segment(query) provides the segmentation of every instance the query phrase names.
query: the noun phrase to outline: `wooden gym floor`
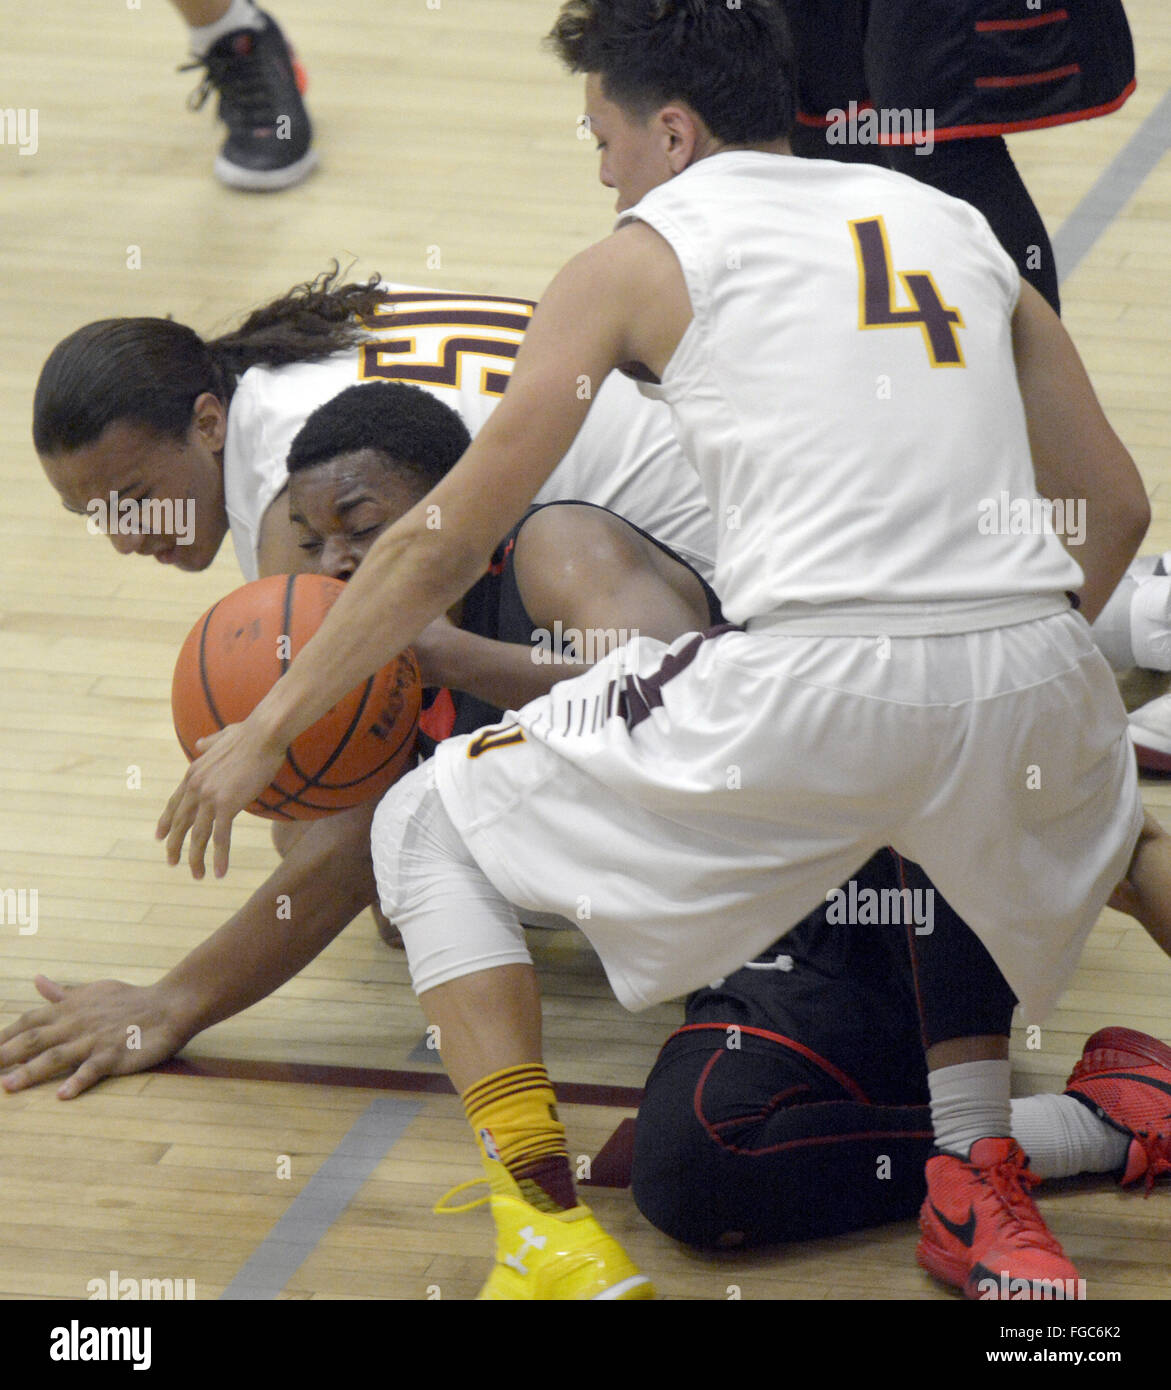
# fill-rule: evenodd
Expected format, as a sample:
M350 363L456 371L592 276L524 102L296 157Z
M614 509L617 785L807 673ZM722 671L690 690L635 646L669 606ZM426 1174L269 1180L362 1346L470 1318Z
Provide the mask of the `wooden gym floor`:
M300 188L267 198L228 192L210 177L217 136L210 113L186 114L182 27L168 5L87 7L46 0L5 35L3 106L39 111L36 155L0 144L0 295L0 889L38 890L38 931L0 922L0 1027L35 1005L34 973L72 984L109 977L146 985L222 922L266 875L275 859L262 824L238 822L229 879L199 883L165 865L152 826L184 763L169 723L169 679L175 652L194 618L240 580L229 547L197 577L119 557L62 510L40 473L29 440L32 386L49 347L82 322L110 315L169 313L207 333L339 259L401 281L535 296L568 256L609 229L613 196L597 184L592 143L574 137L581 90L537 44L556 10L552 0L349 0L339 7L273 0L277 16L305 59L322 169ZM67 1104L47 1085L0 1101L0 1297L81 1299L107 1277L192 1280L195 1298L471 1298L487 1270L490 1226L485 1211L440 1220L429 1207L450 1186L479 1169L456 1098L424 1089L439 1074L401 958L385 949L364 914L302 975L262 1004L196 1038L183 1057L203 1066L116 1079ZM1051 228L1074 246L1116 189L1125 195L1064 285L1065 315L1114 424L1135 455L1155 504L1147 551L1171 548L1171 160L1135 172L1135 150L1167 147L1171 17L1161 0L1129 0L1141 74L1138 93L1113 117L1014 139L1013 153ZM914 1224L764 1253L703 1258L681 1250L642 1221L625 1190L595 1188L589 1200L669 1299L950 1299L913 1264ZM565 1107L572 1154L596 1155L624 1117L679 1009L628 1016L612 999L591 953L574 935L538 935L551 1074L580 1088ZM1119 1022L1171 1038L1171 966L1131 920L1104 911L1074 983L1044 1027L1039 1050L1016 1048L1016 1093L1060 1087L1089 1032ZM1106 1178L1044 1188L1043 1209L1098 1298L1166 1299L1171 1196L1124 1194ZM1171 815L1171 790L1151 783L1146 800ZM1105 170L1109 178L1093 206L1081 203Z

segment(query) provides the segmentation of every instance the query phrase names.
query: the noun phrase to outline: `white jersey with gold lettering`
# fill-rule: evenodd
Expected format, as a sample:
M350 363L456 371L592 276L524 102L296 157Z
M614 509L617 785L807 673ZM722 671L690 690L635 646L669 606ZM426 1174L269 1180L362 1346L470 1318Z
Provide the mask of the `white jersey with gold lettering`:
M900 617L915 631L974 629L1062 608L1083 580L1037 492L1010 337L1020 274L976 209L914 180L885 170L748 151L729 151L705 158L651 191L618 221L643 220L668 240L681 265L695 314L659 385L640 386L645 394L670 404L677 437L699 473L720 527L715 587L732 622L778 614L832 631L890 631Z
M288 482L286 459L291 442L312 411L348 387L370 381L393 380L423 388L459 414L474 437L501 398L534 304L526 300L387 285L393 297L370 319L371 341L321 361L275 367L255 366L243 374L230 404L224 462L226 502L237 559L247 580L256 579L259 530L264 513ZM710 579L715 555L714 525L697 476L677 446L666 406L641 398L634 384L614 375L603 385L573 446L537 495L536 502L576 499L605 506L657 537Z

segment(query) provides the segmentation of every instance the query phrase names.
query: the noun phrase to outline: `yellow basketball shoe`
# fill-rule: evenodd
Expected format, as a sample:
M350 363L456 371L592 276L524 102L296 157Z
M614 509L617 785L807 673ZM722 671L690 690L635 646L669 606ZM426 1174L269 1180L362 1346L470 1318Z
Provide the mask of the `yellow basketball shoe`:
M603 1230L589 1208L581 1204L564 1211L543 1211L528 1202L504 1164L484 1158L491 1194L456 1207L445 1206L449 1196L486 1180L463 1184L449 1192L434 1209L438 1214L454 1214L490 1201L496 1228L496 1265L477 1296L478 1300L615 1300L653 1299L656 1292L647 1277L641 1274L619 1244Z

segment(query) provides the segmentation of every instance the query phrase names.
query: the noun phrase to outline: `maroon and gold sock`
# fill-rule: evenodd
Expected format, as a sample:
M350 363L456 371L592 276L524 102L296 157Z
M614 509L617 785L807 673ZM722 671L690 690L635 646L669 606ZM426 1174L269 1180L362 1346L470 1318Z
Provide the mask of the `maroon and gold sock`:
M545 1066L535 1063L506 1068L481 1079L465 1091L462 1098L467 1116L485 1157L503 1163L528 1203L544 1211L570 1209L577 1203L565 1139L565 1130L557 1116L554 1093Z

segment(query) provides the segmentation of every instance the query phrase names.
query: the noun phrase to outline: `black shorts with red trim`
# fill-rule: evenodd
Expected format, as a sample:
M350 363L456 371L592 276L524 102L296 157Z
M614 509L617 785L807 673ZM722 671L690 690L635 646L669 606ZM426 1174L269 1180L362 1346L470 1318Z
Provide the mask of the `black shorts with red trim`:
M704 1034L674 1035L662 1051L648 1084L635 1129L631 1187L637 1207L652 1225L678 1241L699 1249L770 1244L830 1236L917 1215L925 1194L924 1168L933 1140L928 1103L879 1106L859 1097L787 1039L745 1034L730 1048L721 1029Z
M669 1037L648 1079L635 1131L632 1190L638 1208L654 1226L688 1245L766 1244L825 1236L915 1216L924 1197L924 1167L932 1142L924 1046L958 1036L1007 1033L1015 1001L982 944L935 890L919 867L884 849L853 875L852 921L842 921L830 903L813 912L756 961L688 999L685 1025ZM891 890L910 890L917 920L879 921L861 905L877 906Z
M1135 88L1134 46L1121 0L782 0L797 49L799 123L814 128L828 125L832 112L849 112L850 102L884 111L931 112L934 141L1001 135L1096 117L1117 109ZM879 143L911 143L896 135Z

